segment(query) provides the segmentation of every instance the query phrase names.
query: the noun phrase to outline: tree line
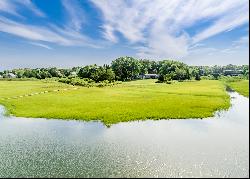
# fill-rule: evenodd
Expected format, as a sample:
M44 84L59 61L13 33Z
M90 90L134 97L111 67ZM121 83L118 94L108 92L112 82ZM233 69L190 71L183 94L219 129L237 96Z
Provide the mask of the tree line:
M95 64L81 67L74 67L70 69L46 68L41 68L31 69L27 68L21 69L6 70L0 73L0 78L11 78L10 74L15 75L16 78L35 78L39 79L52 78L54 77L59 78L73 78L90 79L95 82L110 81L108 82L117 81L127 81L137 79L146 74L157 74L158 78L158 82L167 82L172 80L176 80L180 81L194 79L199 81L201 77L205 77L213 79L217 79L221 76L226 75L234 76L235 75L241 75L248 78L249 72L249 65L243 65L239 66L230 64L225 66L190 66L182 62L172 60L168 60L156 61L144 59L138 59L131 57L120 57L113 61L112 61L110 65L106 65L99 66Z

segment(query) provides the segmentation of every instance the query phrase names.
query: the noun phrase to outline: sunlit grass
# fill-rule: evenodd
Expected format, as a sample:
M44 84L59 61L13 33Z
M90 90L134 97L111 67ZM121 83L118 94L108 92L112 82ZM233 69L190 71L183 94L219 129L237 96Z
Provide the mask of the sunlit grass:
M216 110L227 109L230 104L230 100L225 90L225 87L222 82L210 80L183 82L175 82L171 84L163 84L155 83L155 80L138 80L140 81L125 82L117 86L100 88L94 87L91 88L81 87L77 90L53 92L15 99L1 100L3 98L35 92L40 92L49 89L51 90L56 89L71 88L73 87L61 83L53 82L46 83L41 81L15 82L10 82L0 81L0 103L6 106L9 112L15 116L30 117L66 119L95 120L101 120L106 124L110 124L125 121L152 119L168 119L191 118L203 118L212 116Z
M249 80L243 80L239 81L229 82L227 84L234 90L241 94L242 95L247 96L245 97L249 97Z

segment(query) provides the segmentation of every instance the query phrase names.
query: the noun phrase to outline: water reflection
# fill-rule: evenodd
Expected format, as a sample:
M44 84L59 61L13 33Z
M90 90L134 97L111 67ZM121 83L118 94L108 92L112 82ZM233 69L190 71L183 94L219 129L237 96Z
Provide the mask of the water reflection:
M249 177L249 99L234 93L230 93L232 100L232 107L227 111L217 113L215 117L208 119L201 120L197 119L183 120L137 121L113 125L109 128L98 122L65 121L59 120L33 119L17 118L13 117L7 118L2 116L0 120L0 177L103 177ZM0 107L0 112L4 109Z

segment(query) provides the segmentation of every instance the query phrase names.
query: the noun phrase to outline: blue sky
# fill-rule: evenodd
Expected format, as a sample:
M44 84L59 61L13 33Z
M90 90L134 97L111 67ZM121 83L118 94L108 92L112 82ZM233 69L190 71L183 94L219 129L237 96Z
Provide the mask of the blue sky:
M203 65L248 64L249 52L249 11L248 0L169 0L167 1L161 0L51 0L0 0L0 70L13 68L28 67L47 67L51 66L64 67L80 66L94 63L99 64L109 63L116 58L120 56L133 56L139 58L145 58L158 60L167 59L176 59L192 65Z

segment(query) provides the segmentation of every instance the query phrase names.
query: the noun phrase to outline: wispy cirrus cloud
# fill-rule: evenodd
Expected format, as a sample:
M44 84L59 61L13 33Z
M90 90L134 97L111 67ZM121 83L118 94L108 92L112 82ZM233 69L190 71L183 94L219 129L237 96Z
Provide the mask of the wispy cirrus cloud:
M206 39L226 31L231 30L244 24L249 21L248 17L249 11L247 0L226 0L222 1L214 0L207 1L191 0L184 1L180 0L171 0L167 1L157 0L152 1L148 0L128 1L118 0L114 1L110 0L92 0L92 3L102 12L104 20L103 31L104 29L104 38L113 42L119 41L119 37L115 35L117 31L124 36L130 43L134 44L137 51L138 56L144 56L180 58L188 54L188 48ZM186 29L190 28L194 28L197 23L209 20L212 24L205 26L202 30L190 35ZM138 43L141 45L138 47Z
M237 40L233 41L233 46L245 45L249 46L249 36L243 36L241 37Z
M230 47L222 50L221 51L221 52L226 53L236 53L239 49L243 50L241 49L247 49L248 52L249 44L249 36L243 36L241 37L237 40L233 41L231 45L229 46Z
M70 44L70 41L61 36L56 33L52 31L47 28L43 27L28 25L23 24L15 22L6 18L0 17L0 31L18 36L30 40L44 41L48 42L52 42L64 45L66 45Z
M42 17L46 17L46 15L38 8L33 4L31 0L13 0L15 3L15 1L20 4L24 6L38 16Z
M0 17L0 31L3 32L18 36L29 40L38 41L48 42L66 46L84 46L97 47L92 40L76 31L69 29L63 29L58 27L54 25L49 25L48 27L40 26L29 25L15 22L9 19L2 17Z
M40 42L44 42L53 43L58 45L69 46L87 46L95 48L99 47L94 41L85 35L80 32L84 19L83 13L77 1L71 1L65 0L61 2L65 9L65 14L67 18L67 23L64 23L60 26L53 24L49 23L38 25L31 25L27 23L15 21L0 14L0 32L3 32L20 37L28 40L37 41L36 45L37 44L43 44ZM46 17L46 15L40 10L29 0L15 0L11 1L5 0L0 0L0 11L9 13L17 16L22 17L22 14L18 13L18 9L24 6L34 13L36 15L41 18Z
M238 39L233 41L226 46L218 47L208 47L202 44L200 47L200 45L194 46L193 47L189 49L189 52L184 61L187 63L189 63L197 65L208 65L215 64L219 65L232 64L246 64L248 63L249 55L249 37L248 35L244 35L239 37L238 38Z
M243 6L236 10L232 13L222 17L213 23L214 24L204 30L193 37L193 43L195 43L201 41L210 37L218 34L222 32L229 31L246 23L249 22L249 13L248 6Z
M7 0L1 0L0 3L0 12L3 12L18 16L19 16L17 12L16 13L17 9L17 8L15 4L14 3Z
M85 16L83 10L80 5L79 1L65 0L63 0L62 3L66 11L67 15L67 17L66 17L68 22L67 25L72 28L73 28L77 31L80 31L82 27L82 26L86 20L85 21Z
M100 18L103 36L103 38L97 37L98 35L92 34L96 39L91 38L86 34L84 34L85 23L89 23L82 2L78 0L64 0L60 1L64 17L61 22L53 25L48 16L36 6L32 0L0 0L0 32L2 32L17 36L33 42L37 44L44 44L49 47L50 43L65 46L86 46L95 48L100 46L103 42L102 40L108 41L114 43L122 42L132 48L139 57L162 58L175 58L179 59L188 55L198 48L205 48L203 41L221 33L230 31L249 22L249 9L247 0L226 0L222 1L214 0L185 0L170 0L166 1L162 0L135 0L90 0L95 10L103 13ZM30 22L22 13L23 8L27 10L35 17L42 20L42 24ZM22 17L23 19L19 21L17 17ZM198 25L209 22L203 26ZM96 31L100 27L94 27ZM189 29L192 29L192 33L190 33Z
M35 14L36 15L41 17L45 17L46 15L39 9L33 4L31 0L1 0L0 3L0 12L5 12L10 14L15 15L20 17L21 16L18 11L20 11L20 9L25 8L29 10Z
M41 43L33 42L29 42L29 44L40 47L50 50L51 50L53 49L49 46Z

